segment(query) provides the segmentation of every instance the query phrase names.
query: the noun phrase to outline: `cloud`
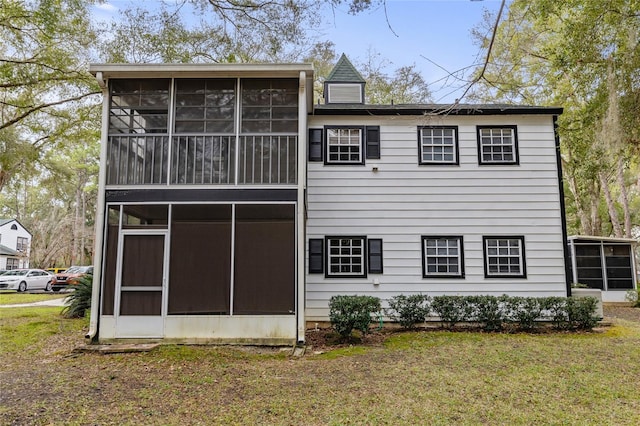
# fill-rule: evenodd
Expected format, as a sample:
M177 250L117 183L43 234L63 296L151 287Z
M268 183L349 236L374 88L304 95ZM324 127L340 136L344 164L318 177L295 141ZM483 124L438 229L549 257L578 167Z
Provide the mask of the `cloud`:
M119 9L115 6L109 3L101 3L103 4L98 4L94 6L97 9L107 12L114 12L118 10Z

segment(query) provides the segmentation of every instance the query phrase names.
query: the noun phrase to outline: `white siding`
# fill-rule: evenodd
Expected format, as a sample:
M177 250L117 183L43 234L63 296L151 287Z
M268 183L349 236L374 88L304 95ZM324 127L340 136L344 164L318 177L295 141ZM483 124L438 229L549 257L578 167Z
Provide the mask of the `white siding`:
M367 160L365 165L326 165L311 161L308 166L307 238L322 238L327 235L358 235L383 239L384 274L369 274L367 278L326 278L321 274L307 274L306 300L308 321L327 319L329 297L339 294L367 294L386 299L398 294L426 293L430 295L449 294L504 294L530 296L566 295L560 201L552 116L504 116L393 117L310 117L311 128L327 125L380 125L381 160ZM463 235L465 278L426 279L422 277L421 235ZM482 236L521 235L525 238L526 278L484 278ZM478 165L476 125L517 125L519 165ZM418 165L418 127L422 125L458 125L459 145L459 165Z
M29 263L31 240L31 235L20 223L15 220L11 220L0 227L0 244L17 251L17 245L18 237L27 239L27 249L18 258L19 268L29 268ZM0 269L6 269L7 256L0 256ZM15 230L11 229L12 225L16 225L17 229Z

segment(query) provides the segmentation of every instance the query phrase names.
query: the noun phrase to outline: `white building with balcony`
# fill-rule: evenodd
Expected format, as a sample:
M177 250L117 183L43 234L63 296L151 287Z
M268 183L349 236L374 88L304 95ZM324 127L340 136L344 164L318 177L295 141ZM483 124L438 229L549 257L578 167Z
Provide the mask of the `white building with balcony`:
M337 294L370 294L385 300L399 294L503 294L537 296L563 296L570 293L559 149L554 123L562 108L497 105L373 105L365 103L365 82L344 55L326 80L324 104L313 103L313 67L309 64L95 64L90 67L103 89L103 122L94 301L89 337L102 341L118 339L164 339L186 342L221 342L278 344L304 341L306 321L328 320L328 299Z

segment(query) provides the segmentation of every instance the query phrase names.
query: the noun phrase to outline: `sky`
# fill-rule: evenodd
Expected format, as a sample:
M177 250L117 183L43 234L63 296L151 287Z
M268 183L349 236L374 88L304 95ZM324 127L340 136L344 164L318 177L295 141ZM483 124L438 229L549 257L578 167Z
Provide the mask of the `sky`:
M324 25L317 29L320 39L333 41L337 54L345 53L354 63L366 61L368 49L378 54L380 59L388 62L388 73L404 65L414 65L430 86L434 102L451 102L463 92L464 82L444 78L451 72L482 62L485 56L479 55L479 48L472 43L471 30L482 22L484 11L497 13L501 0L386 0L386 6L363 12L354 16L347 13L348 7L342 6L335 8L325 7ZM109 0L95 8L95 13L103 19L117 15L118 10L133 4L132 0ZM135 5L153 7L157 0L136 0Z

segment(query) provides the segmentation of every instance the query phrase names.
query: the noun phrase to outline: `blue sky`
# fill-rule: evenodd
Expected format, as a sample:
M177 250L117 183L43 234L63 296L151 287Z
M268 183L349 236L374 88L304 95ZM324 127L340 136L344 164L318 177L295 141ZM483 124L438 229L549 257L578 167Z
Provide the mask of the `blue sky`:
M324 25L319 29L320 39L334 41L337 54L345 53L355 63L366 60L369 49L379 54L381 59L389 61L388 72L401 66L414 64L430 85L435 102L452 102L462 90L454 90L464 84L460 82L440 80L448 75L440 67L452 72L481 61L484 57L478 57L479 51L473 43L470 33L473 27L481 23L485 9L496 14L501 0L386 0L386 10L382 7L353 16L347 13L347 7L325 8ZM124 8L134 3L130 0L110 0L96 8L96 14L103 17L114 16L119 8ZM138 0L134 4L152 6L157 0Z
M478 57L479 49L472 43L471 30L481 22L485 9L495 14L499 10L500 0L473 1L469 0L387 0L385 18L385 9L381 8L354 16L346 14L347 8L343 7L335 10L334 17L328 12L329 24L326 28L326 38L334 42L338 53L344 53L355 60L365 60L367 49L371 48L392 63L391 69L406 65L415 64L431 87L434 97L434 101L445 102L454 100L457 92L449 93L463 84L450 81L451 85L442 88L444 81L436 82L447 75L440 67L452 72L483 60L484 56Z

